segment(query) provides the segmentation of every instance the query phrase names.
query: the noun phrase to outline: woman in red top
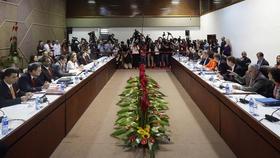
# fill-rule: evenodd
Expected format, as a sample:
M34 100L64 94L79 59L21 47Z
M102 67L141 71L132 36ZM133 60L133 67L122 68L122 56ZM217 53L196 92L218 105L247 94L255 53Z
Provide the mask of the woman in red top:
M214 71L215 70L216 70L218 63L219 59L218 61L218 54L215 54L213 58L211 58L208 64L204 66L210 70Z

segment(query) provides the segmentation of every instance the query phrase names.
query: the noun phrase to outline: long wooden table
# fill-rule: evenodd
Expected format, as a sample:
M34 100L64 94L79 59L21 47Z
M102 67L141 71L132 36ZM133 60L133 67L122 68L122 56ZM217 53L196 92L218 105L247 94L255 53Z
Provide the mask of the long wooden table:
M280 158L280 141L279 137L249 115L243 110L223 94L218 91L175 59L172 57L171 66L171 70L176 77L185 89L195 102L196 104L208 119L209 121L229 146L236 155L237 157L244 158L265 158Z
M83 80L77 85L63 95L59 97L48 106L33 117L26 121L19 127L13 131L7 136L3 138L0 142L1 151L6 151L5 157L10 158L21 158L25 157L32 158L45 158L49 157L61 141L72 128L97 95L108 81L114 73L116 69L114 59L104 65L96 71L89 76Z

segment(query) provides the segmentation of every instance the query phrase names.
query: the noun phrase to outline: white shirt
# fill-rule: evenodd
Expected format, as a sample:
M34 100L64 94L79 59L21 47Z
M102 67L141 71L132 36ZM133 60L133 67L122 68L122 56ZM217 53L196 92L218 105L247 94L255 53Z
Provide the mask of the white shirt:
M139 46L134 47L136 46L132 46L131 50L132 48L132 54L139 54Z
M7 85L10 90L12 86L12 84L8 84L4 79L5 84Z
M71 71L69 70L75 70L79 68L79 66L77 62L73 63L70 59L67 63L67 70Z
M54 44L53 48L54 50L54 56L60 55L61 53L61 45L59 44Z
M46 44L48 43L44 44L44 49L48 52L50 52L50 48L48 44Z

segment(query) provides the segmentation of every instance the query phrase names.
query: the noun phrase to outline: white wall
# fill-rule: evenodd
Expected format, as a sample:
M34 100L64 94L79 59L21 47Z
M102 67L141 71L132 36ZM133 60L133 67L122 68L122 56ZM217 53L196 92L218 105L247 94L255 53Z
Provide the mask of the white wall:
M256 63L256 52L261 51L264 53L265 57L270 63L271 65L275 65L275 59L277 54L280 54L280 0L247 0L242 2L241 2L225 8L205 15L201 17L201 34L201 38L206 38L206 34L217 34L217 37L225 36L225 37L230 39L233 49L233 56L240 56L240 53L244 50L248 53L249 57Z
M197 39L201 37L199 28L197 27L144 27L143 30L144 35L145 35L149 34L152 39L154 40L161 36L162 36L163 32L170 32L174 37L175 38L179 38L177 37L181 36L181 38L185 38L185 30L190 30L190 38L193 39ZM142 32L142 28L138 27L116 27L112 28L107 28L110 34L112 33L116 36L114 37L118 39L121 41L125 41L132 36L135 29L140 30L138 31ZM72 34L70 35L70 39L73 37L78 37L79 41L82 38L89 39L88 33L92 31L95 31L97 36L99 35L98 31L99 33L100 28L73 28Z

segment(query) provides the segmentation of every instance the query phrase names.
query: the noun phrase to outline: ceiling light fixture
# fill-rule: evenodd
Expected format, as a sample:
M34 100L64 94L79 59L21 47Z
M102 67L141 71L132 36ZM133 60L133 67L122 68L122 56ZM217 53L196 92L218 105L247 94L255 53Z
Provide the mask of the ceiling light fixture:
M172 0L171 3L171 4L176 5L178 5L180 2L180 0Z
M95 0L88 0L88 3L91 4L95 4L96 3Z

